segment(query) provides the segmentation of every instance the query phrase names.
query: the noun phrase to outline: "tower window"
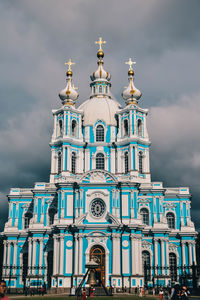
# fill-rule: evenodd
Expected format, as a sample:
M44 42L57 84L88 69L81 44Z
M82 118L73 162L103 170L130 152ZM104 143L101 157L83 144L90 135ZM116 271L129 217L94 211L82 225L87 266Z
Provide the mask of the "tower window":
M142 174L143 172L143 154L140 150L139 155L139 173Z
M106 93L108 93L108 86L106 86Z
M143 207L140 211L141 217L142 215L142 220L143 224L148 225L149 225L149 213L148 209L144 208Z
M61 172L61 165L62 155L60 151L58 154L58 174L62 173Z
M98 153L96 156L96 169L104 169L104 164L105 166L104 161L104 155L102 153Z
M27 229L29 226L31 215L26 213L24 219L24 229Z
M72 120L71 129L72 127L72 136L75 137L77 136L77 122L74 120Z
M124 121L124 136L128 136L128 128L129 130L128 125L128 121L126 118Z
M76 173L76 155L73 151L72 153L71 168L72 173Z
M95 86L93 86L93 92L95 95Z
M103 142L104 140L104 127L102 125L98 125L96 129L96 141L99 142Z
M142 122L140 118L137 123L138 132L138 136L141 137L142 137L143 133L142 134L143 129L142 126Z
M62 120L59 120L59 131L60 135L62 135L63 125Z
M175 217L173 213L167 213L166 217L167 219L168 227L171 229L175 229Z
M128 173L129 169L129 165L128 152L125 152L124 159L125 169L125 173Z
M99 93L102 93L102 85L99 85Z

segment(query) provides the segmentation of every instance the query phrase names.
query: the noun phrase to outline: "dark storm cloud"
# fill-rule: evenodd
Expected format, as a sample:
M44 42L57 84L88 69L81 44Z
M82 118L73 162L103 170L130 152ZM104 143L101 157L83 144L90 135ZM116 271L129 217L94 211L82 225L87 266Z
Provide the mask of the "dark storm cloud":
M1 36L0 59L1 68L0 73L0 161L1 165L0 172L1 230L6 216L7 204L6 195L11 187L32 187L35 181L47 181L49 177L50 161L50 149L48 145L51 137L53 123L51 109L59 107L60 101L57 95L64 86L66 69L64 63L70 56L77 64L73 67L74 83L79 89L79 104L89 96L89 76L96 68L96 46L94 42L101 34L107 42L105 46L105 67L112 75L112 92L120 102L124 103L120 95L127 82L127 67L124 63L130 56L137 60L135 85L143 92L141 107L150 107L149 124L149 133L152 141L151 160L152 177L156 180L165 180L165 186L190 186L193 194L192 206L196 223L200 227L200 219L196 213L198 206L200 157L199 126L199 101L200 93L199 76L200 62L199 57L200 35L200 1L176 0L162 1L158 0L126 1L117 2L113 0L89 1L40 0L30 1L18 1L0 1L0 28Z

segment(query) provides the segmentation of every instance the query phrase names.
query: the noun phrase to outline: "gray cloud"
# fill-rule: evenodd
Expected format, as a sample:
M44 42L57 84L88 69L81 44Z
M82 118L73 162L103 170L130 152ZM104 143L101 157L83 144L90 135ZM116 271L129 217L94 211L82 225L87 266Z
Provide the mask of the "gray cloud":
M135 84L143 93L140 106L150 108L149 123L149 131L152 142L151 161L152 177L156 180L165 180L165 186L190 186L194 196L192 202L193 213L198 227L200 222L197 212L199 189L198 185L200 157L199 153L198 131L199 123L198 119L200 90L199 81L200 62L199 58L200 26L199 12L200 6L200 1L176 0L161 1L157 0L127 0L117 3L113 0L91 1L38 0L32 1L20 0L16 2L0 0L0 30L1 36L0 59L1 68L0 73L0 160L1 164L0 175L0 201L2 208L0 218L0 230L7 215L7 201L5 195L9 192L9 188L14 186L27 187L32 187L35 181L48 181L50 165L50 150L48 146L51 137L53 122L50 109L60 107L60 101L57 95L64 86L65 82L65 60L71 57L76 63L73 69L75 85L79 87L80 96L77 105L86 100L89 95L89 76L96 68L96 47L94 42L101 34L107 42L105 46L105 67L112 75L112 91L116 98L123 104L120 94L127 83L127 67L124 63L130 56L137 60Z

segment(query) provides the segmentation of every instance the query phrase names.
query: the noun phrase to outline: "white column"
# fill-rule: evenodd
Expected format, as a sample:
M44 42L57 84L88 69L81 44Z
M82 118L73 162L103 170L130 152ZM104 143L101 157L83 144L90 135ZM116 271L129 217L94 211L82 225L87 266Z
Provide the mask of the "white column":
M138 260L139 270L139 274L140 274L144 273L142 271L142 251L141 238L138 238Z
M13 271L13 275L17 274L16 273L16 268L15 268L17 264L16 260L17 258L17 241L14 241L13 254L13 268L14 266Z
M79 275L82 275L83 274L82 269L82 265L83 251L83 234L79 234Z
M110 161L111 159L111 173L115 173L115 161L116 163L115 156L115 149L113 148L111 148Z
M196 265L196 245L194 241L193 243L193 260Z
M33 239L33 247L32 262L32 267L36 266L36 241L37 240ZM32 274L35 274L36 273L36 269L34 270L32 270Z
M162 275L165 275L165 268L164 270L165 264L165 251L164 247L165 245L164 240L161 240L161 253L162 267Z
M185 242L182 241L181 243L182 249L182 265L184 266L186 263L186 255L185 246Z
M131 274L134 275L136 274L136 266L137 262L136 255L136 250L135 248L136 240L134 235L131 235L131 265L132 263L131 270Z
M166 243L166 252L167 258L166 256L167 265L168 269L167 267L167 275L169 275L169 240L167 240Z
M57 236L54 236L53 239L54 246L53 249L53 273L54 275L57 274Z
M23 253L20 253L20 267L21 267L19 272L20 274L20 281L22 284L22 280L23 268L22 270L23 262Z
M158 241L156 238L154 241L154 255L155 267L157 267L158 263L158 243L157 245Z
M63 275L63 271L64 259L64 235L60 235L60 274Z
M56 256L57 264L57 274L60 274L60 238L57 238L57 258Z
M7 266L6 258L7 256L7 241L4 240L3 242L4 246L4 252L3 261L3 265L4 267ZM3 276L7 275L6 274L6 269L3 269Z
M112 234L113 246L113 263L112 261L113 266L112 267L112 271L113 275L120 275L120 235L116 233L114 233Z
M39 270L39 274L42 274L43 258L43 240L40 240L39 247L39 268L40 266Z
M78 235L75 235L75 275L78 275L78 262L79 258L78 255L79 251L79 247L78 243L79 243L78 239Z
M10 266L10 256L11 248L11 244L12 243L8 242L7 253L7 267ZM11 269L7 268L7 276L9 274L10 270Z
M139 249L138 244L138 238L137 238L134 240L135 244L135 257L134 255L135 261L135 270L136 274L139 274L139 263L138 258L139 254L138 256Z
M192 265L193 261L192 260L192 245L190 242L188 245L189 259L189 265Z
M32 252L32 238L29 238L28 241L28 268L29 266L28 271L29 269L28 273L31 274L31 269L32 263L31 258L32 260L32 254L31 256Z
M47 282L47 267L48 269L47 257L48 253L46 251L44 254L44 264L46 268L45 271L45 282Z

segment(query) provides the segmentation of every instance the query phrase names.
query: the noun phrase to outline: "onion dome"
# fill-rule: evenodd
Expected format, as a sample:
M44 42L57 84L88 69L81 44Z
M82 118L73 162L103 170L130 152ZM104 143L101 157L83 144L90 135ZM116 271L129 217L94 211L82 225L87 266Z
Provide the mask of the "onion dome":
M103 61L104 53L102 48L102 44L105 44L106 42L105 40L104 42L100 36L99 41L96 41L95 44L99 44L99 48L97 54L98 60L97 65L98 63L98 67L96 71L90 76L92 81L90 85L91 89L91 94L90 98L97 97L102 97L106 96L110 98L111 97L110 92L111 83L109 82L111 78L111 74L104 70L103 66L104 62Z
M66 73L66 83L67 83L65 88L59 93L59 96L61 100L63 105L74 105L79 95L76 90L76 89L72 83L72 76L73 74L71 69L71 65L76 64L70 60L69 58L69 61L64 64L68 65L68 69Z
M128 62L125 63L129 65L128 77L129 83L127 88L123 91L122 96L126 103L126 105L134 104L138 104L138 101L142 95L142 94L139 89L136 88L134 84L134 72L132 68L132 65L136 63L131 60L131 58L130 57Z

